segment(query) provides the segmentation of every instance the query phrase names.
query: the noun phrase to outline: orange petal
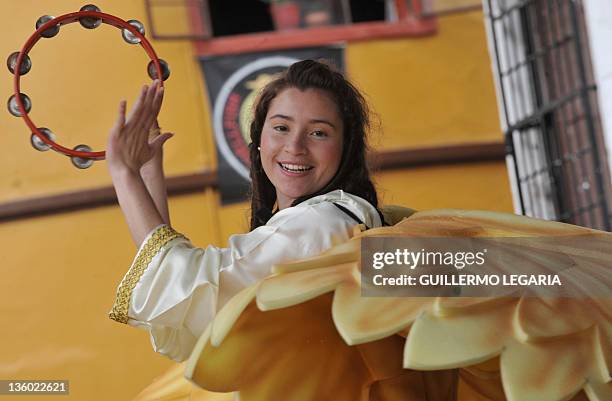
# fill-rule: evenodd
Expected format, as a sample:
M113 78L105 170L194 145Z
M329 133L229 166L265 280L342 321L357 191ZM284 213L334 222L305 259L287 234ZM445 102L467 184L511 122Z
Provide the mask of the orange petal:
M257 294L257 303L259 307L263 311L287 307L307 301L320 295L334 290L340 283L352 280L352 271L356 268L354 263L340 265L324 268L320 268L313 270L307 270L275 276L264 280L261 284Z
M493 310L452 317L439 317L426 313L421 315L414 323L408 336L404 353L404 367L414 369L426 370L447 369L472 365L492 358L501 352L507 339L513 336L511 319L515 304L510 303Z
M327 295L293 307L264 312L259 311L253 302L248 306L219 347L207 345L199 356L199 362L193 374L193 381L207 389L215 391L234 391L240 389L240 401L258 401L281 400L285 401L314 400L355 401L367 400L367 389L372 379L357 348L347 346L337 333L330 315L331 296Z
M612 382L604 383L587 383L585 386L585 391L590 401L607 401L612 400Z
M502 379L508 401L561 401L569 399L578 392L589 378L597 376L596 365L594 360L593 333L589 331L581 334L550 341L534 343L524 343L516 341L509 342L500 359Z
M517 310L516 320L517 326L520 329L522 340L530 341L547 338L559 337L585 330L595 324L595 318L589 305L582 300L570 298L545 298L527 297L520 300Z
M273 265L272 273L288 273L337 265L357 261L360 253L360 241L353 239L341 244L334 246L320 255L310 258L302 259L298 261Z
M210 339L212 346L219 346L223 340L241 314L247 306L255 297L259 285L256 284L241 291L228 301L217 315L212 323L212 330Z
M409 326L419 314L430 305L433 300L429 298L362 297L360 285L345 283L335 289L332 312L334 321L341 336L348 345L359 344L384 338L396 333Z

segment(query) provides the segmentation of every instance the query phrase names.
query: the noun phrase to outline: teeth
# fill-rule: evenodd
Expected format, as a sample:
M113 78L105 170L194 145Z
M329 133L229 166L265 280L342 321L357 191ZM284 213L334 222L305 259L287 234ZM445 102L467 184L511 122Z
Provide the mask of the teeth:
M301 172L309 170L313 167L309 166L293 164L287 164L279 163L283 169L294 172Z

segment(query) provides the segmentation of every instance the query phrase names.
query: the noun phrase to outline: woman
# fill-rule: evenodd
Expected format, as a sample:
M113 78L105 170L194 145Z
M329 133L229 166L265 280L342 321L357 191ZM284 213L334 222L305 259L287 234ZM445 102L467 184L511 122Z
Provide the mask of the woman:
M126 124L123 117L125 103L109 139L108 162L119 199L140 252L119 288L112 319L149 329L156 350L178 361L190 357L184 372L191 382L212 392L238 392L242 400L381 400L585 400L611 400L612 313L609 300L596 297L609 291L611 262L605 250L611 249L612 235L595 230L500 213L453 210L416 212L394 226L365 232L348 240L356 221L373 228L381 225L376 198L364 158L367 111L362 96L339 74L316 62L303 60L265 88L257 103L251 128L252 232L230 237L230 248L198 249L169 227L161 176L161 145L169 136L163 135L147 143L146 133L160 108L162 92L153 86L144 91ZM530 245L501 255L492 266L510 275L520 266L527 271L565 272L579 290L577 297L501 296L468 298L364 297L361 292L360 259L361 239L382 234L399 238L458 237L523 237ZM218 399L182 379L183 366L178 366L140 394L139 399ZM582 240L559 245L536 239L554 237ZM196 340L225 303L212 329ZM329 248L328 254L293 264L287 262L319 254ZM280 264L277 275L269 276L273 264Z
M360 93L339 73L319 61L305 60L294 64L283 74L264 88L256 105L251 130L250 158L252 162L251 233L229 237L229 248L194 248L188 239L170 228L161 165L162 145L172 134L163 134L149 141L147 136L161 107L163 92L157 82L144 87L129 117L125 118L125 102L121 102L118 119L110 133L107 149L108 165L122 210L139 251L130 269L119 286L116 301L110 314L112 319L149 330L155 350L177 361L187 359L196 341L220 307L236 293L270 274L272 265L316 255L350 238L354 226L361 222L367 227L378 227L383 224L377 208L377 197L366 166L366 132L369 126L367 105Z

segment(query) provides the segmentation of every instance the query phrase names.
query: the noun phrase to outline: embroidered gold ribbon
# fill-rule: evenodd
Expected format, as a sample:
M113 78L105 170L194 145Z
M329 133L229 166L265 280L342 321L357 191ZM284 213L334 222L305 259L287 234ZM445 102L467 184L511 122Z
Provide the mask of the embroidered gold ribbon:
M129 270L124 277L119 286L114 304L109 314L110 318L121 323L128 323L128 314L129 304L133 290L153 258L165 244L176 238L185 237L167 225L162 225L152 234L142 248Z

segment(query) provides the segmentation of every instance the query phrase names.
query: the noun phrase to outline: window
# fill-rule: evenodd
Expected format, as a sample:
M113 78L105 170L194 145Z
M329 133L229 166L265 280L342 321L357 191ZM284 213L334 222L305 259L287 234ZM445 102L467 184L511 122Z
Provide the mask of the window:
M513 179L518 211L531 216L562 221L604 230L611 230L610 212L612 198L601 125L589 53L582 4L577 0L563 0L554 2L542 0L486 0L489 36L492 40L506 141L509 152L509 168Z
M208 0L204 6L207 7L212 30L211 36L216 37L259 32L272 31L274 27L268 4L257 0L252 1L234 0Z
M215 37L271 31L278 31L365 22L385 20L385 2L381 0L275 0L254 0L250 1L238 0L208 0L203 3L204 12L208 11L212 28L211 36Z
M189 39L194 41L197 53L203 56L208 55L315 46L345 41L404 36L423 36L437 32L434 19L416 12L421 9L419 0L146 0L149 30L154 39L161 40Z

